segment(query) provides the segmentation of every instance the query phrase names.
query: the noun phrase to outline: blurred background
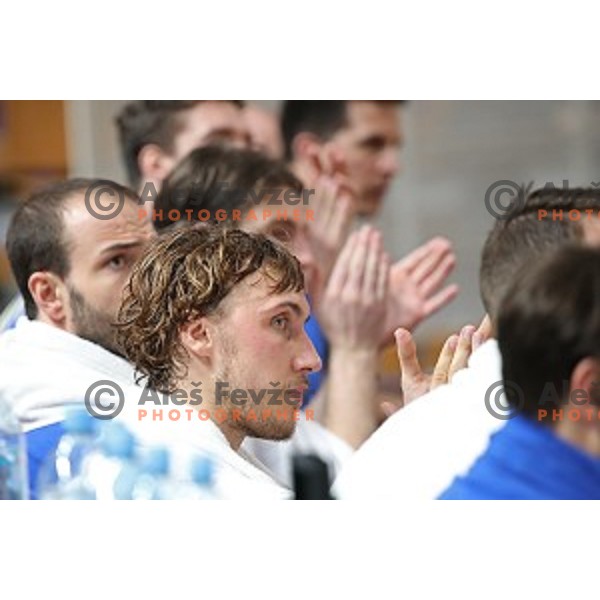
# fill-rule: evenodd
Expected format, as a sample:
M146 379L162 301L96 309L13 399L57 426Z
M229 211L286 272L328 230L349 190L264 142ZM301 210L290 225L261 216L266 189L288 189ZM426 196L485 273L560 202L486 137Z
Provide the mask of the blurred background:
M413 101L403 107L406 142L402 155L402 171L391 191L379 220L389 252L397 259L437 234L451 239L459 262L451 280L460 285L461 291L456 301L418 328L417 337L422 353L433 356L446 336L468 322L477 323L483 314L478 287L478 270L481 245L493 221L484 204L485 191L496 181L505 179L520 183L534 181L537 187L552 181L558 188L565 179L572 186L600 183L600 101ZM0 290L0 308L6 304L15 291L4 252L4 237L10 214L20 199L42 183L67 176L88 176L105 177L126 183L118 149L114 116L126 101L0 101ZM273 111L279 111L279 101L256 102ZM393 351L389 357L388 368L394 369Z

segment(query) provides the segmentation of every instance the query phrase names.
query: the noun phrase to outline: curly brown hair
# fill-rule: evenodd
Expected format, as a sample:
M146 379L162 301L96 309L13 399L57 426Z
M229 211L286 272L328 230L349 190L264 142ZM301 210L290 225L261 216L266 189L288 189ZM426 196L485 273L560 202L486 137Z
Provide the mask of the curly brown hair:
M273 281L272 294L304 290L304 280L299 261L281 245L261 234L251 234L238 230L212 225L205 225L197 228L177 230L163 236L152 243L134 269L126 289L116 325L118 342L125 356L136 366L137 381L147 377L149 387L165 393L173 392L176 382L186 375L185 360L188 354L179 339L179 328L193 318L217 313L221 302L237 284L249 275L261 270Z

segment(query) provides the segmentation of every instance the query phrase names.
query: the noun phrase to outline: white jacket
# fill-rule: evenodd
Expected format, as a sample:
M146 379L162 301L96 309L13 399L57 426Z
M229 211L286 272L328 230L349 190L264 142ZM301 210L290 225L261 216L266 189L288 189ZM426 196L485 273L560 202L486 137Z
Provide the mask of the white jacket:
M174 458L177 473L180 477L183 466L188 464L191 453L204 452L213 455L217 468L217 492L223 498L291 498L291 491L277 481L275 476L258 460L242 448L239 452L233 450L217 426L210 421L182 420L175 422L138 420L138 401L143 388L136 385L133 366L126 360L91 342L49 325L22 317L14 328L0 335L0 394L9 401L26 431L63 421L65 407L83 403L87 389L96 381L107 380L115 383L124 391L125 407L119 416L132 430L141 444L162 444L168 446ZM308 427L299 428L296 434L300 442L289 446L325 453L323 458L330 459L328 447L314 448L322 434L317 424L307 423ZM283 463L291 457L278 443L264 441L275 464ZM311 434L315 430L317 442L312 441Z
M419 500L436 498L449 486L456 476L466 473L477 458L485 451L491 435L501 428L505 422L491 415L485 407L485 393L491 385L501 380L501 358L496 340L489 340L473 353L466 368L456 373L451 383L438 387L394 414L358 449L342 470L333 487L334 496L344 499L374 499Z

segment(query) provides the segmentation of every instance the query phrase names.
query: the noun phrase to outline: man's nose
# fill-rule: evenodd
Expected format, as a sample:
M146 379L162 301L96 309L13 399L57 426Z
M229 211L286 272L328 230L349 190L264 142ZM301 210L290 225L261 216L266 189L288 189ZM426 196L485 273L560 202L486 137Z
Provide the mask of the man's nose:
M322 362L312 342L306 333L304 333L303 338L302 347L299 353L294 360L294 370L300 372L319 372L322 368Z
M385 176L390 178L395 176L399 172L400 168L400 159L398 149L395 147L388 147L384 152L381 158L380 167L382 172Z

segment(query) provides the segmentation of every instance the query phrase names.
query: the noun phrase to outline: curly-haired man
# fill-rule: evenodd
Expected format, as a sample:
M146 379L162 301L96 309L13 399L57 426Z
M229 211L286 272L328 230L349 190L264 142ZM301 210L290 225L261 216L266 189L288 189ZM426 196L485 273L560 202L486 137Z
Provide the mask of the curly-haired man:
M188 403L207 418L182 418L172 429L181 445L187 443L215 455L221 474L229 477L228 490L234 489L236 476L239 483L263 485L266 491L276 483L239 448L246 436L272 440L287 439L293 434L309 373L321 369L321 362L303 326L309 314L300 264L284 247L262 235L208 225L197 229L184 229L165 236L151 245L133 272L120 312L118 336L125 355L148 380L148 388L192 399L199 388L201 401Z

